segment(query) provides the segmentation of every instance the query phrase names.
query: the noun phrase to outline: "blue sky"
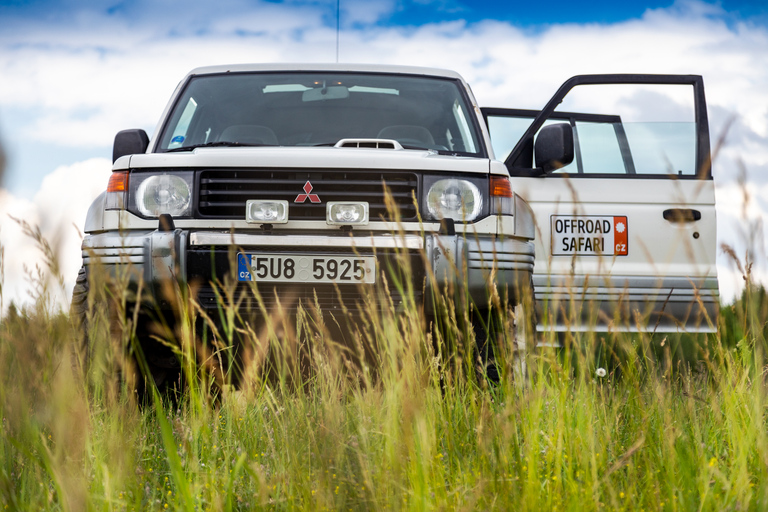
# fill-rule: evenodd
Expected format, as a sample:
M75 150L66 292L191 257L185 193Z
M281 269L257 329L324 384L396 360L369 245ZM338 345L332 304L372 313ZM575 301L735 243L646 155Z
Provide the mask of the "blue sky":
M35 248L25 240L7 214L32 221L60 244L67 280L79 269L79 233L89 203L104 187L110 171L113 134L124 128L144 128L150 135L177 82L196 66L245 62L333 62L336 57L336 0L220 0L213 2L154 0L0 1L0 137L9 161L0 191L0 243L6 247L6 296L23 294L23 266L40 262ZM481 105L539 108L565 79L575 74L612 72L700 74L704 76L713 136L728 135L715 163L720 241L742 248L737 238L762 237L755 243L765 261L765 218L768 206L768 1L720 0L547 2L439 0L341 0L340 61L431 66L457 70L468 80ZM747 181L754 192L751 202L744 207L739 180ZM725 260L719 273L739 278ZM757 271L768 283L768 268ZM748 227L745 216L758 227Z
M587 24L592 23L612 23L641 17L647 9L667 8L673 5L673 1L630 1L598 0L577 2L567 1L536 2L526 1L420 1L398 2L398 8L385 22L395 24L423 24L425 19L431 22L464 19L471 22L493 19L509 22L522 27L535 27L546 25L569 23ZM749 19L755 22L765 22L768 9L765 2L754 0L727 0L715 3L734 19Z
M510 22L521 27L526 27L566 23L611 23L639 17L648 9L667 8L673 5L674 1L633 1L597 0L577 2L567 1L532 2L526 1L399 0L391 3L387 13L378 20L379 25L412 26L458 20L473 22L490 19ZM4 0L0 5L0 18L8 17L33 18L39 21L62 21L86 11L100 11L112 16L138 19L146 6L140 2L120 1L42 1ZM735 20L747 20L763 23L767 22L768 8L766 2L758 0L721 0L710 3L720 8ZM266 0L269 4L289 4L302 7L324 5L326 13L326 22L335 26L335 0L326 2L306 0L290 1L278 1ZM151 10L153 14L161 12L169 17L195 2L157 2ZM353 2L346 0L341 2L343 12L345 5ZM258 2L248 2L252 7Z

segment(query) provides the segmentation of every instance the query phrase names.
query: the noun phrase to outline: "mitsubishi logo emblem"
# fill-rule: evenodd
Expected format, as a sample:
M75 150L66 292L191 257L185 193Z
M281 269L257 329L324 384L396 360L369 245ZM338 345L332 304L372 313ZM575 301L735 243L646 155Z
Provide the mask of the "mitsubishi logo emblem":
M304 193L298 195L294 201L296 203L304 203L308 198L311 203L320 203L321 201L317 194L312 194L313 187L308 180L303 187Z

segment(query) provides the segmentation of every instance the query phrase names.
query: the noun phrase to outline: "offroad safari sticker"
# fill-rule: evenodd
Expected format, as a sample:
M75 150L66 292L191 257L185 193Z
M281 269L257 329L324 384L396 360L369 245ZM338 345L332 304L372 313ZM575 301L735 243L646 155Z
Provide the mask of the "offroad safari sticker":
M552 244L551 248L553 256L571 256L575 255L594 256L628 256L628 224L626 216L584 216L552 215L551 220Z

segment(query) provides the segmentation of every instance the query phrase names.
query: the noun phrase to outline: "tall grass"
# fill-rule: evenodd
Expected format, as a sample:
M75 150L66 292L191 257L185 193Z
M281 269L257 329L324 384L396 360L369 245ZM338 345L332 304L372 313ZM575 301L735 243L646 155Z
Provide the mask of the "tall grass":
M768 508L768 439L766 420L765 360L768 301L764 289L749 286L740 300L722 309L719 334L699 337L572 333L562 349L541 349L528 354L525 376L505 369L499 383L490 382L475 368L474 333L468 326L469 307L444 296L445 315L427 319L416 301L405 255L399 256L403 274L390 274L379 298L384 308L373 307L374 300L335 317L307 305L298 316L287 314L290 296L258 326L241 317L232 276L222 276L218 289L222 299L218 312L203 311L186 290L169 290L175 301L175 321L137 336L138 317L131 309L127 275L103 280L93 271L85 337L81 326L65 313L51 310L42 294L34 307L9 309L0 326L0 505L10 510L179 510L322 509L671 510L763 510ZM162 394L151 385L143 387L148 364L140 337L164 340L178 359L181 378L166 383ZM387 303L387 289L399 291L406 301L402 309ZM348 314L357 319L352 329L340 329ZM509 330L509 316L494 319ZM47 272L58 272L52 261Z

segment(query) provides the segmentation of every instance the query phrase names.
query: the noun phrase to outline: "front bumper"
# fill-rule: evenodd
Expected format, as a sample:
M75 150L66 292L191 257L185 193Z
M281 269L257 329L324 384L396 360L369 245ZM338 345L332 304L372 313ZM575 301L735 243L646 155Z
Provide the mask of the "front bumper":
M130 268L131 280L147 282L157 302L163 304L163 284L173 277L184 283L194 283L199 303L206 308L216 308L223 297L214 290L214 283L223 284L227 275L232 275L233 254L240 252L321 254L372 255L377 258L379 268L387 271L378 281L387 280L389 296L384 302L397 304L405 299L399 295L406 290L424 303L427 312L431 312L432 301L423 299L448 290L451 294L459 292L480 307L485 307L493 294L517 301L518 286L530 284L534 262L534 243L526 239L475 234L406 233L402 234L316 234L278 234L261 232L235 233L220 231L175 229L170 231L134 231L123 233L106 232L87 236L83 243L83 258L86 269L98 263L114 274ZM252 309L275 306L292 307L303 299L326 309L353 308L352 304L377 295L366 292L375 285L257 284L261 300L239 300L238 306ZM410 286L398 287L393 283L404 278L410 279ZM249 289L249 283L238 283L240 293Z

